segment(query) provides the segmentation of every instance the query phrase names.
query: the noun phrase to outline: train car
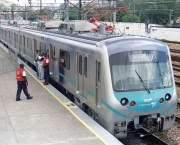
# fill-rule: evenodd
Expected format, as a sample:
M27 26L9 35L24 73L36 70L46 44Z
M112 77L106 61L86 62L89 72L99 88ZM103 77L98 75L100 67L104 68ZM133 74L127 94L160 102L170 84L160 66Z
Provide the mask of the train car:
M24 56L23 55L19 48L19 41L20 35L19 37L19 32L21 28L16 26L15 28L15 26L1 25L1 29L0 30L1 32L0 37L0 41L8 48L15 53L16 53L20 56Z
M177 102L177 96L169 48L165 43L155 40L147 38L130 36L120 37L116 35L111 36L110 34L89 34L84 33L76 35L72 34L71 35L58 33L59 32L48 32L26 28L20 28L18 37L20 50L24 50L24 53L19 53L24 55L24 58L32 67L35 56L35 51L36 49L47 52L49 53L50 63L50 77L60 86L60 90L71 100L91 117L117 138L125 138L128 132L137 130L144 128L149 131L149 134L156 132L161 132L169 129L174 125L175 119L175 114ZM65 58L65 62L62 66L60 62L61 56ZM9 27L7 31L14 31L11 26ZM2 31L8 27L4 28L2 26L0 31ZM21 46L21 37L23 40Z

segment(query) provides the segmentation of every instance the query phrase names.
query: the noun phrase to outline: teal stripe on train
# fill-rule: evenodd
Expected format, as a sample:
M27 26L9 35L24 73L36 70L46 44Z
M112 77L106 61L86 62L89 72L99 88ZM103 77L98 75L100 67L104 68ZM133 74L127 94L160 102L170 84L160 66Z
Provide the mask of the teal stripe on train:
M123 92L114 92L114 95L118 102L119 100L119 103L122 98L126 98L130 101L128 102L134 101L138 104L134 106L130 106L130 102L127 106L128 109L139 112L150 112L159 109L163 107L167 104L167 101L165 101L162 103L159 102L160 98L164 98L165 100L165 96L168 92L171 96L173 95L174 87L170 87L172 88L166 88L154 90L150 90L151 93L150 94L145 90L141 91Z
M167 88L155 90L150 90L151 92L151 94L148 94L147 91L143 91L129 92L114 92L114 95L118 101L119 102L124 97L128 98L130 102L131 101L134 101L139 103L140 101L140 105L133 107L129 105L127 105L127 108L134 111L143 112L147 112L155 110L160 108L167 104L167 102L162 103L159 103L159 99L162 98L164 98L166 93L170 93L172 96L174 88L173 87L171 88ZM101 103L107 107L110 110L119 116L130 119L134 118L132 117L134 116L129 116L122 113L115 109L111 106L105 101L102 99L101 98ZM70 78L64 75L59 72L57 72L58 74L59 75L75 86L76 86L76 82ZM160 114L162 115L167 112L174 108L176 104L176 103L171 106L171 107L167 109L163 112ZM95 94L92 92L88 90L87 92L90 96L95 97ZM144 101L149 99L151 101L147 102L146 101ZM148 96L146 97L144 99L144 96ZM143 108L145 109L142 109Z
M95 97L95 94L92 92L88 90L87 92L91 97Z
M111 109L111 111L119 116L130 119L133 119L133 116L126 115L118 111L112 107L106 102L102 99L101 98L101 103L105 105L110 111Z
M76 82L70 78L66 76L59 72L56 73L65 79L73 85L76 86Z
M65 79L67 80L65 81L67 81L73 85L76 86L76 82L70 78L66 76L59 72L57 72L57 74ZM92 97L95 97L95 94L92 92L88 90L87 93L88 94Z

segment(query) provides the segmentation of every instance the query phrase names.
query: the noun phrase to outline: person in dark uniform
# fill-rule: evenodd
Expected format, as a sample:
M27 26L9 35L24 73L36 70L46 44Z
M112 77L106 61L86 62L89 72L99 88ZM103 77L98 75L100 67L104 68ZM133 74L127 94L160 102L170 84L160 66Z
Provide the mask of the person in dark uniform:
M44 85L48 85L49 83L49 69L50 63L49 58L46 52L44 54L43 66L44 70L44 78L45 80Z
M64 55L65 55L63 50L60 54L59 60L58 65L59 63L59 71L60 73L59 78L59 82L63 82L63 78L62 75L64 75L64 67L66 66L65 63L65 59Z
M20 99L21 101L20 96L22 89L25 95L26 95L27 99L32 99L33 97L29 94L27 89L28 83L25 70L24 69L24 64L20 64L20 68L17 69L16 72L17 88L16 99L16 101L20 101Z

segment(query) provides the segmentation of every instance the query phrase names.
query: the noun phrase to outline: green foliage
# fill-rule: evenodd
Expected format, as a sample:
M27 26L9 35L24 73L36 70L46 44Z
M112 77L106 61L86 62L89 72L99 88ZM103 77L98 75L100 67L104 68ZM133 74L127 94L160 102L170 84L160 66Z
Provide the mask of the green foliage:
M71 9L70 7L69 16L69 20L78 20L79 18L79 10L78 12L77 8L73 7Z
M126 15L122 17L122 22L134 22L139 23L140 22L140 18L136 15L130 14L131 15Z
M119 22L139 22L144 23L146 22L160 24L165 24L169 23L170 17L171 15L171 20L173 20L176 24L176 22L180 17L180 0L116 0L116 7L125 7L130 10L131 14L129 15L125 12L117 12L116 15L116 21ZM41 11L28 7L27 8L30 12L27 13L29 21L30 20L35 20L39 19L37 16L38 14L43 15L48 15L52 14L52 15L57 11L52 11L52 10L48 8L43 8ZM71 20L75 20L79 19L79 13L78 9L74 7L70 7L69 10L69 19ZM4 1L2 3L0 0L0 9L3 10L11 10L11 5L6 5ZM83 9L84 11L85 12L91 8L94 7L98 8L101 6L99 5L93 5L89 4ZM113 14L107 16L102 18L101 21L108 21L112 22L112 17ZM113 3L113 0L108 0L109 4L105 4L101 5L102 8L113 7L112 4L110 7L110 2ZM94 13L92 10L91 12L89 12L87 16L86 15L88 21L91 17L93 17ZM64 11L65 7L62 3L59 8L59 10ZM21 13L24 20L26 16L24 12L22 13ZM65 17L61 18L64 19ZM16 5L13 6L16 7Z
M170 12L170 11L174 11L171 14L171 19L175 21L176 21L176 19L180 17L180 8L179 10L180 1L174 0L168 1L170 0L124 0L126 6L130 9L131 13L133 13L137 15L140 19L140 22L144 23L145 22L149 21L150 23L163 24L167 24L169 20Z

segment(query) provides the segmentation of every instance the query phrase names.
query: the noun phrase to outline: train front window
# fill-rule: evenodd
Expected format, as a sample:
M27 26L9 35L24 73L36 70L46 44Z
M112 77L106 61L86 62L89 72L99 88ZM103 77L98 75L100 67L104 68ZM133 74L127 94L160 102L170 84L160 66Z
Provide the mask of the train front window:
M150 90L154 89L158 89L172 86L172 76L170 66L169 58L167 53L166 52L156 51L145 50L141 51L134 51L124 52L116 54L112 54L110 57L110 62L111 74L113 85L114 90L117 91L142 90L144 90L147 88ZM144 85L145 84L146 87L145 88Z

